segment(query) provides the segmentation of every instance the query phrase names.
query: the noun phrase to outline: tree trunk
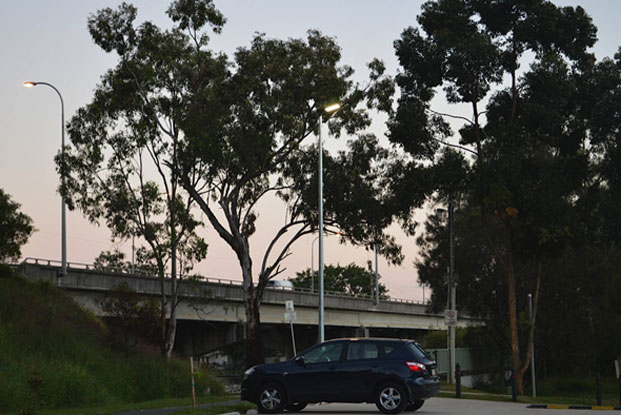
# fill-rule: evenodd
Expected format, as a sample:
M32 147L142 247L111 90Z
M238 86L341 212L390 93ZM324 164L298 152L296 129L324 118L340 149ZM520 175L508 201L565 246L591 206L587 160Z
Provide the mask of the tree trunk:
M513 372L516 376L518 394L523 395L523 389L522 378L518 373L521 366L520 361L519 335L518 331L517 312L517 297L516 290L515 267L513 255L513 251L509 237L507 280L508 310L511 345L511 354L512 368Z
M170 314L164 340L164 354L167 360L171 359L174 346L176 334L176 319L177 291L178 283L177 279L173 277L171 280L171 282Z
M245 310L246 322L246 367L248 368L264 362L263 346L261 336L260 311L261 297L258 292L258 287L254 285L252 274L252 260L250 256L249 247L247 240L239 241L234 247L242 270L243 284L243 298Z
M174 346L176 333L176 310L178 295L178 287L179 285L177 273L177 245L178 245L176 229L176 214L175 210L176 188L177 187L173 186L173 192L169 210L171 215L170 224L171 252L171 275L170 288L171 292L170 299L170 315L169 322L165 336L164 343L164 351L167 361L171 358Z
M158 266L158 275L160 282L160 339L159 339L162 356L166 356L166 352L167 314L167 299L165 283L165 271L163 263L159 259L157 260Z
M512 369L517 375L519 375L518 371L520 367L520 360L519 337L517 323L517 314L515 273L512 268L507 274L508 280L508 303L509 311L508 309L510 327L511 349L511 353ZM522 378L518 376L517 381L518 392L521 396L523 393L523 389L521 380Z
M264 356L262 339L261 334L261 328L259 306L256 301L251 301L250 306L246 309L247 329L247 355L246 364L247 368L264 363Z

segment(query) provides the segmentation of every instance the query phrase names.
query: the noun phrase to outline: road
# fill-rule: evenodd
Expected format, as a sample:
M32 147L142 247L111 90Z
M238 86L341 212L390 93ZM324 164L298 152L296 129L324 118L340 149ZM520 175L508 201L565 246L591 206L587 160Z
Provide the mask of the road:
M415 412L407 413L418 415L433 414L480 415L488 414L493 415L519 415L523 414L534 415L578 415L593 414L601 415L605 414L614 415L621 415L621 411L608 410L572 410L550 409L531 409L527 408L528 404L472 400L468 399L432 398L426 402L422 408ZM331 403L333 404L310 405L299 414L304 415L313 414L326 415L363 414L381 414L374 404L349 404Z

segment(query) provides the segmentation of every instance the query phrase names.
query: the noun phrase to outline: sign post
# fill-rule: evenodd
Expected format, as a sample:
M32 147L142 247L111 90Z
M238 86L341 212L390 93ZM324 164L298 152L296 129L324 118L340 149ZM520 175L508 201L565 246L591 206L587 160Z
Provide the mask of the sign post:
M292 300L287 300L285 303L285 311L284 315L285 321L289 321L290 324L291 336L292 339L293 353L295 357L297 354L294 333L293 323L297 318L297 314L294 309L294 304Z
M450 309L446 309L444 313L445 323L447 327L456 327L457 325L457 310Z

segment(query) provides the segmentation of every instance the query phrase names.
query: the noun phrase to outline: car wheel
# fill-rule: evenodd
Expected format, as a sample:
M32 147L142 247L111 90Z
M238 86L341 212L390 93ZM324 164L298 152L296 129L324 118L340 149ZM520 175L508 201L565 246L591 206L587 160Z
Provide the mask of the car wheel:
M404 410L406 412L413 412L417 410L422 407L425 401L423 400L417 400L412 402L407 405L406 406Z
M375 400L377 408L383 413L388 414L397 414L402 412L407 403L408 399L402 386L396 383L384 383L377 391L376 399Z
M273 414L282 412L285 408L286 404L285 393L283 387L276 383L267 383L258 388L257 406L258 412L261 413Z
M294 403L287 406L286 407L287 411L292 412L299 412L303 410L307 405L307 403L301 403L297 402L299 403Z

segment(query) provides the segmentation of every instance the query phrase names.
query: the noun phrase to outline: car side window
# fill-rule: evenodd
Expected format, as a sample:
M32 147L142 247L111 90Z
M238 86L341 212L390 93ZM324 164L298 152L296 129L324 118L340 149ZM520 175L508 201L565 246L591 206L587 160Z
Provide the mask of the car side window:
M347 360L377 359L379 356L379 350L377 345L372 343L360 342L350 342L348 347Z
M304 361L307 363L332 362L341 360L340 359L343 348L343 342L339 342L337 343L332 343L324 344L318 347L311 350L304 355Z

